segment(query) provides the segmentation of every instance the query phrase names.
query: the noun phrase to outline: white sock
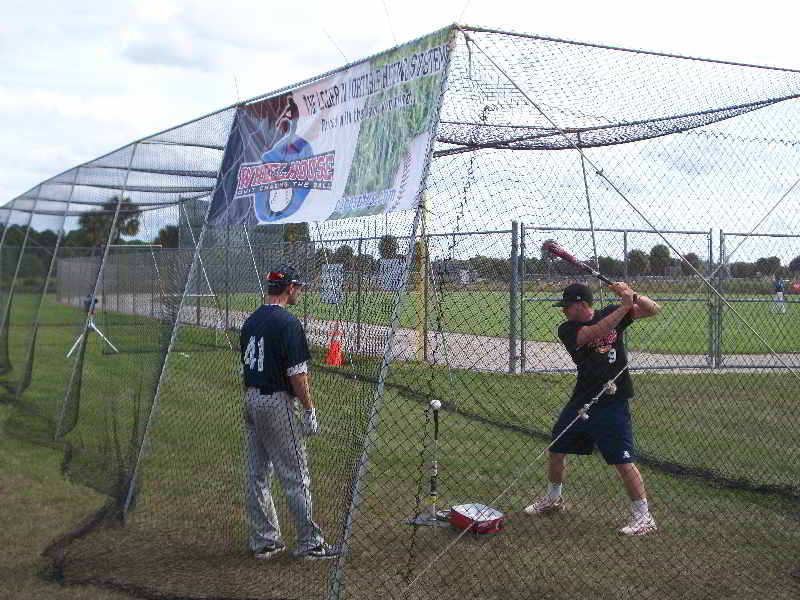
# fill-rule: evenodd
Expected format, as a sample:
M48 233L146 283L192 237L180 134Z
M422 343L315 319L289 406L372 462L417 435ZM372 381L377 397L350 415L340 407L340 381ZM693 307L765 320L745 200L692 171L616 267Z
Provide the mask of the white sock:
M642 517L648 515L649 511L648 502L646 498L639 500L634 500L631 505L634 516L638 517Z
M558 499L561 495L562 491L563 483L557 483L548 482L548 489L547 494L550 499L554 500Z

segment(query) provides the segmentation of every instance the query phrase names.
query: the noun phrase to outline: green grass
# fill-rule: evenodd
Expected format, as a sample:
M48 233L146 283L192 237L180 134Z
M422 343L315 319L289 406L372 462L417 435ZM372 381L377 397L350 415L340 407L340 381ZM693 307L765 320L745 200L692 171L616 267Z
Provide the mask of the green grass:
M571 460L566 490L571 510L554 518L530 519L519 510L544 487L543 438L575 383L571 375L515 375L448 370L415 363L392 365L364 497L356 512L344 586L351 598L397 595L433 561L408 597L555 598L694 598L698 589L710 598L794 598L797 590L788 573L797 567L800 533L798 500L722 487L708 481L642 466L661 533L651 538L620 540L614 533L627 508L616 475L598 456ZM172 354L141 473L141 493L126 527L99 531L70 545L64 574L71 580L132 586L178 596L323 597L328 567L296 562L284 555L266 566L247 557L241 491L241 389L234 353L200 344L207 333L186 328L183 351ZM154 384L155 353L104 354L102 342L91 335L87 353L78 425L65 438L76 450L70 483L59 475L59 449L12 438L21 432L44 443L60 408L72 363L63 355L73 340L73 327L41 327L34 382L20 403L0 405L4 429L0 444L0 523L14 550L0 557L0 582L18 598L114 598L120 595L94 587L58 587L37 576L46 563L38 557L44 545L102 504L103 497L78 482L114 489L113 473L129 461L130 443L150 416L149 405L136 404L136 392ZM648 456L759 485L798 484L800 474L794 377L782 374L703 374L693 375L635 374L637 397L633 404L639 447ZM337 538L348 507L347 495L357 463L373 385L354 378L350 365L333 371L320 368L321 350L316 350L312 385L324 432L310 442L315 515L330 538ZM491 538L457 540L449 528L414 529L402 523L428 488L423 448L433 429L426 419L425 393L442 399L439 457L441 503L487 502L507 513L506 531ZM154 345L136 339L136 332L157 335L157 326L137 318L115 329L114 338L130 348ZM287 542L294 536L283 495L275 492ZM52 319L80 319L80 311L49 304ZM28 338L23 327L14 327L10 342L13 357ZM353 358L358 373L375 376L376 360Z

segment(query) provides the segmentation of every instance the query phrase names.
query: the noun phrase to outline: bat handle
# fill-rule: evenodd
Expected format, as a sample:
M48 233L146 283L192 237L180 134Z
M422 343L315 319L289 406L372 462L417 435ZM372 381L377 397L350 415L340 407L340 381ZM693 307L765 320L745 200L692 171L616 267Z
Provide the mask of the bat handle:
M613 282L612 281L603 275L598 272L595 272L595 276L599 279L605 283L612 286Z

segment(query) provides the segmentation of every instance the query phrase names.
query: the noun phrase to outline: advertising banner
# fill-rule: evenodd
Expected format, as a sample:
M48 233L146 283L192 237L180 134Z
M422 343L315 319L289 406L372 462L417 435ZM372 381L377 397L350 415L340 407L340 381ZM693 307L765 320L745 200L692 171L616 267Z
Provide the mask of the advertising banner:
M423 176L446 68L449 30L446 29L289 92L238 108L227 144L221 172L213 196L209 222L215 224L304 222L357 217L414 208Z

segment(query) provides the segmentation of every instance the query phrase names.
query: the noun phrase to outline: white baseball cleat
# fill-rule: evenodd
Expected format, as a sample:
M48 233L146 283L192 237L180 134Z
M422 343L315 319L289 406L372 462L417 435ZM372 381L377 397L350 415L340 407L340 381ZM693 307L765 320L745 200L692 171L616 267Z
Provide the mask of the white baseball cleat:
M619 534L627 536L639 536L651 534L657 532L657 526L653 517L648 513L643 516L634 516L628 524L619 529Z
M563 511L565 508L565 504L563 496L553 499L548 494L543 497L532 504L524 508L524 512L530 515L533 515Z

